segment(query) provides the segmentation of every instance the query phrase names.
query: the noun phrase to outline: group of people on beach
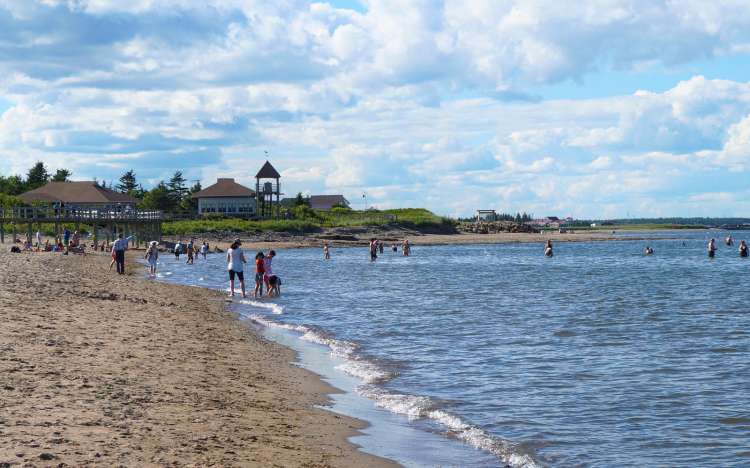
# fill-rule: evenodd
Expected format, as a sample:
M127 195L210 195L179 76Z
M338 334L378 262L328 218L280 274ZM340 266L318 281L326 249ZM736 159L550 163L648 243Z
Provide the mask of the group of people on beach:
M181 239L175 244L174 249L175 258L179 260L181 254L186 254L187 257L186 264L194 264L194 260L199 254L205 260L209 251L210 247L207 241L203 241L199 248L195 245L195 238L191 238L186 244Z
M267 297L276 297L280 295L281 279L279 276L273 273L272 264L273 259L276 255L275 250L269 250L266 255L262 251L256 252L254 265L255 277L255 286L253 294L255 298L263 297L264 286L267 293ZM230 283L230 296L235 296L235 276L240 283L242 296L246 298L246 288L244 278L244 265L248 262L241 247L242 243L239 238L234 240L227 252L226 260Z

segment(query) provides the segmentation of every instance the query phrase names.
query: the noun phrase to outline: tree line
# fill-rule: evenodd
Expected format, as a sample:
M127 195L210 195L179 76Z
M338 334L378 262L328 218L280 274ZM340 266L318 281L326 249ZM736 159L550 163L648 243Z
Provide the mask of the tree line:
M112 184L108 187L105 181L96 183L103 188L130 195L138 200L138 207L146 209L162 210L166 212L193 211L197 210L197 201L193 200L191 196L202 189L200 182L196 181L193 185L189 186L181 171L176 171L168 181L161 181L148 191L138 181L134 170L130 169L121 176L116 184ZM0 196L3 200L4 205L20 203L14 198L23 193L43 186L49 182L61 182L70 181L73 172L67 169L58 169L52 175L42 162L37 162L28 171L25 176L17 175L4 176L0 174Z

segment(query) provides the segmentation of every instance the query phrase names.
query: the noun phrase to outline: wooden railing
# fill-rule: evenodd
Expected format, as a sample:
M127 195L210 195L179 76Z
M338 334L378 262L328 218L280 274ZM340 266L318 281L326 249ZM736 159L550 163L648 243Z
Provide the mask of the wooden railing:
M97 208L78 209L65 207L59 208L52 206L41 206L37 207L16 207L5 209L0 209L0 219L6 222L38 220L56 220L90 222L104 222L113 221L117 222L144 221L157 221L163 219L163 212L156 210L116 209L103 207Z

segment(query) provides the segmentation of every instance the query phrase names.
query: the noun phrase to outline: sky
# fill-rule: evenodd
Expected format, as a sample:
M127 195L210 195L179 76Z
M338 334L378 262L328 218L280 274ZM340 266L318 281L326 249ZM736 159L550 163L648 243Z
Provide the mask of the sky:
M343 0L315 2L295 0L0 0L0 175L24 174L35 161L43 161L51 171L68 167L76 180L115 181L130 168L147 189L180 169L188 180L210 185L219 177L232 177L251 187L267 152L287 194L344 194L355 208L425 207L445 216L469 216L477 209L584 218L691 216L750 216L750 10L746 0L578 0L570 3L557 0Z

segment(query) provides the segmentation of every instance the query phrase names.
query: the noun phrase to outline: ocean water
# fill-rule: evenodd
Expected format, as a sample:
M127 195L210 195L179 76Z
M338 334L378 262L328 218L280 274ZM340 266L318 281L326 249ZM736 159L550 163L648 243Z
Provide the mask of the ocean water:
M258 325L324 351L330 362L309 364L335 380L336 373L349 382L347 390L376 407L364 419L378 418L377 410L406 429L400 439L413 437L415 441L388 442L388 430L374 430L371 444L360 442L365 448L411 466L620 466L750 466L750 314L748 286L750 259L739 259L735 247L724 247L721 232L671 233L658 240L556 244L554 258L543 258L541 245L529 244L414 247L410 258L387 251L371 264L366 248L333 249L331 261L324 261L320 249L278 250L273 269L283 278L282 298L236 301L236 311ZM223 255L214 255L189 267L163 255L160 273L161 279L220 289L228 288ZM712 235L720 248L715 259L706 258L705 243ZM651 257L641 255L646 243L656 250ZM356 403L349 402L347 412L357 413Z

